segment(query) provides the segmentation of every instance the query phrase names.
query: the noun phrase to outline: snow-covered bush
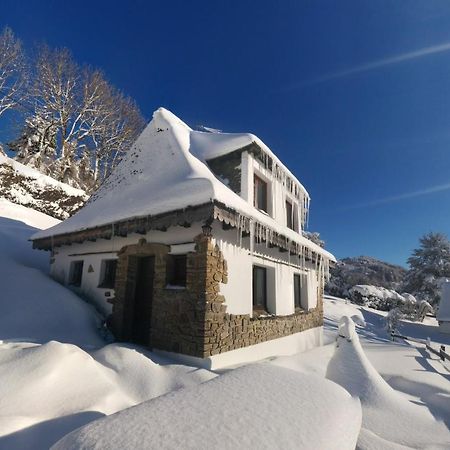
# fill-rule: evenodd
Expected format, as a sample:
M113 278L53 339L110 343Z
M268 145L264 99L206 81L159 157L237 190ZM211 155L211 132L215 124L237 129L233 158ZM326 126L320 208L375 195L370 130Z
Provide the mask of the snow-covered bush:
M386 328L389 334L397 331L397 328L400 320L404 318L404 314L402 312L400 308L396 307L396 308L391 309L386 317Z
M406 293L399 294L395 291L380 287L368 285L357 285L349 290L349 294L350 300L354 303L385 311L389 311L398 310L398 313L404 318L415 321L422 321L427 314L433 313L433 308L426 300L417 300L412 294Z
M354 303L371 307L372 308L385 311L389 311L393 308L398 306L404 302L404 298L395 291L380 287L368 285L356 285L349 290L349 294L350 300Z

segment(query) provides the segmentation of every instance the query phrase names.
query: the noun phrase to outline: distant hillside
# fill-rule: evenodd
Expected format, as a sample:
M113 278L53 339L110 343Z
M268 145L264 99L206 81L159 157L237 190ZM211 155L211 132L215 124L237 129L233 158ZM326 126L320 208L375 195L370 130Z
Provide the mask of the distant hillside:
M360 256L338 260L337 264L331 270L331 278L325 289L328 294L339 296L343 296L347 294L347 290L358 284L365 284L385 287L385 288L397 290L403 281L406 271L403 267L387 263L368 256Z
M24 165L6 156L0 148L0 197L8 200L14 203L28 207L46 214L58 219L63 220L76 212L88 200L88 195L82 190L74 188L66 184L59 182L48 176L44 175L35 169Z

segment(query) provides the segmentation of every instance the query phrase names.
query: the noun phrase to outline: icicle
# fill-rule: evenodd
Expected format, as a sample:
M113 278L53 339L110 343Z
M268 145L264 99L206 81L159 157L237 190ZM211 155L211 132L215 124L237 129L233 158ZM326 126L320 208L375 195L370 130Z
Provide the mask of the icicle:
M250 254L253 259L255 240L255 228L257 225L257 223L254 223L252 219L251 218L249 222L250 232Z

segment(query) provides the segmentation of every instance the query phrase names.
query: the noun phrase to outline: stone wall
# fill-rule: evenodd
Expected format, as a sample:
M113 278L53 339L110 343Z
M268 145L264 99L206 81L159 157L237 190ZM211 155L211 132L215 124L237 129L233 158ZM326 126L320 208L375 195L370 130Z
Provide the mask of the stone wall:
M134 296L134 267L137 257L155 255L155 270L151 328L149 332L148 345L154 348L203 358L221 353L285 336L323 325L323 313L321 295L319 298L318 307L308 312L299 312L289 316L273 316L253 318L248 315L233 315L226 312L225 298L220 294L220 283L227 283L228 279L227 263L218 247L214 245L212 237L208 233L199 235L195 240L196 244L195 252L187 254L187 276L186 289L166 289L166 270L169 246L158 244L150 244L141 239L139 244L124 247L119 254L116 278L116 297L113 303L113 312L110 322L113 333L121 340L130 340L133 311L132 304Z
M322 295L318 295L318 307L309 311L300 311L288 316L280 316L250 317L250 315L235 315L226 313L226 307L223 303L225 299L219 294L220 280L227 281L226 261L223 260L220 250L209 242L207 252L207 263L208 271L206 275L207 282L206 287L205 326L204 336L203 357L211 356L228 351L264 342L323 325L323 306Z

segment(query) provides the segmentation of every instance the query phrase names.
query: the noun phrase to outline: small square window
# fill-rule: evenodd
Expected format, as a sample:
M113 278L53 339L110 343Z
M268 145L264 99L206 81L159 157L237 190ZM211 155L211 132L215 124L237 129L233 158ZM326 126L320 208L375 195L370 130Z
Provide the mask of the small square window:
M168 286L182 287L186 287L187 261L187 255L168 255L166 271L166 281Z
M101 277L101 281L99 285L100 288L107 288L111 289L114 288L116 275L117 263L117 259L112 259L108 260L102 260Z
M254 175L254 207L267 213L268 213L268 206L267 197L268 199L267 192L268 192L267 183L260 178L256 175Z
M71 264L70 268L69 285L71 285L77 287L81 286L82 277L84 261L80 260L82 261L73 261Z

